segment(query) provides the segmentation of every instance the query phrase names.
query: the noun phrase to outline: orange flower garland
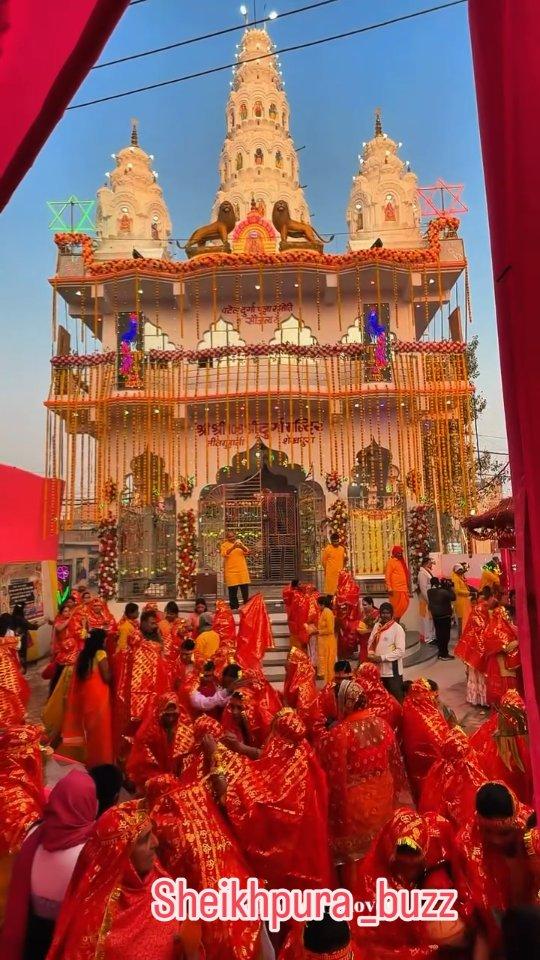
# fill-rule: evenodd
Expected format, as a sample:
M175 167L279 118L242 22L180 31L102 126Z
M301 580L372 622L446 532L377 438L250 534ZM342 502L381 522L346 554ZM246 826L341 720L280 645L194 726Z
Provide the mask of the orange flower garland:
M383 247L338 254L326 254L311 250L290 250L268 254L247 255L209 252L185 261L180 261L139 258L136 263L132 258L103 261L95 260L92 239L85 234L73 233L60 233L55 235L55 241L59 248L75 245L81 246L85 273L93 277L109 277L132 273L135 265L138 274L163 275L173 278L182 278L192 274L199 274L217 267L236 269L246 267L279 266L290 264L323 267L333 270L367 264L382 264L420 268L438 264L441 250L441 231L455 232L460 224L458 218L442 216L429 222L426 235L429 246L418 249L392 249Z

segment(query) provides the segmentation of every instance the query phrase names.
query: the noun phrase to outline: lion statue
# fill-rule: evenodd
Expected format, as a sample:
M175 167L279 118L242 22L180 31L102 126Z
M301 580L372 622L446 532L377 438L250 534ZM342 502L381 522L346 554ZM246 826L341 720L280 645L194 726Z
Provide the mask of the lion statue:
M232 204L228 201L223 201L219 207L217 218L214 222L198 228L191 235L185 246L186 250L205 246L207 242L215 240L220 240L224 247L228 247L228 236L233 230L236 224L236 215Z
M279 200L274 205L272 213L272 222L280 236L282 243L287 242L289 238L303 238L307 243L316 247L333 240L334 235L324 240L310 224L292 219L290 213L287 201L283 200Z

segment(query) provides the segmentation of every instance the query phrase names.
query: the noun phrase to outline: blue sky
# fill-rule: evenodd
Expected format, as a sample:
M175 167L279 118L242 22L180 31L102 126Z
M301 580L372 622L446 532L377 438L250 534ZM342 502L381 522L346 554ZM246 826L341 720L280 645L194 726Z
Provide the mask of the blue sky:
M485 198L466 9L463 5L345 40L283 55L281 59L291 111L291 128L297 147L301 145L301 176L316 226L325 234L345 231L345 208L362 141L372 135L374 107L381 106L385 130L404 145L400 155L409 160L421 184L431 184L440 176L448 182L465 183L464 198L469 208L461 227L469 259L474 323L468 334L480 336L481 387L489 402L481 426L481 446L494 451L506 451ZM224 115L231 71L91 107L66 112L0 219L0 304L3 332L0 423L1 461L43 472L45 414L42 403L48 391L51 347L51 291L46 279L54 272L55 248L48 226L47 200L62 200L73 194L85 199L93 198L112 162L109 155L129 142L130 117L138 117L141 145L153 155L172 218L174 236L185 236L208 217L217 185L217 166L224 133ZM103 61L239 23L239 3L217 0L148 0L128 9L102 54ZM145 59L91 72L73 100L77 102L232 62L239 35L232 34ZM425 0L339 0L329 6L274 22L270 30L279 48L346 31L432 5ZM269 0L267 7L282 12L307 4L308 0ZM258 0L257 11L261 16L264 0Z

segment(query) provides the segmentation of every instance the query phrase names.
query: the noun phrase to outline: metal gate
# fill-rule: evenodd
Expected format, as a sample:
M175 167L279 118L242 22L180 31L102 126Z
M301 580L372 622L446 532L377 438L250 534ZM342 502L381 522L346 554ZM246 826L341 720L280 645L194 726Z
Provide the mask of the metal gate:
M323 532L323 526L326 515L325 498L321 485L313 481L307 481L301 484L299 494L299 530L300 552L300 575L303 581L316 583L320 562L323 540L326 544L326 538Z
M299 523L298 494L296 489L283 493L262 488L260 472L250 478L237 484L221 484L203 491L199 503L199 559L201 569L210 569L218 573L218 582L223 583L223 565L220 553L220 543L226 530L230 531L250 549L249 568L252 582L260 584L267 583L281 584L300 575Z
M176 594L176 523L174 498L167 498L163 508L126 506L121 509L118 524L118 598L123 601L136 597L174 598Z

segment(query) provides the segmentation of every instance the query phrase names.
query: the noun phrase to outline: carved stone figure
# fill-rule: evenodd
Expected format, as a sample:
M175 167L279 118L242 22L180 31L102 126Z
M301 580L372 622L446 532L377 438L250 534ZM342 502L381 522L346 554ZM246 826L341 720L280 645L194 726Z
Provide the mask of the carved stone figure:
M272 223L280 235L282 248L284 244L288 244L289 238L297 238L302 239L306 242L300 245L322 250L324 244L332 241L334 234L325 240L309 223L293 220L291 217L287 201L283 200L279 200L274 205L272 213Z
M233 230L236 224L236 215L233 205L228 201L223 201L220 205L217 218L213 223L200 227L194 231L185 246L189 256L204 252L204 249L207 242L215 240L220 240L224 251L230 252L230 246L228 242L228 236Z

